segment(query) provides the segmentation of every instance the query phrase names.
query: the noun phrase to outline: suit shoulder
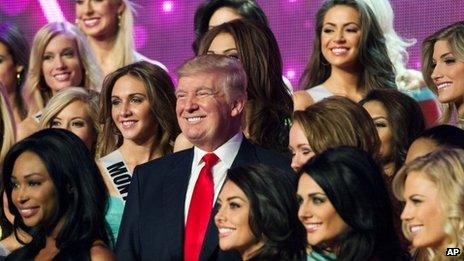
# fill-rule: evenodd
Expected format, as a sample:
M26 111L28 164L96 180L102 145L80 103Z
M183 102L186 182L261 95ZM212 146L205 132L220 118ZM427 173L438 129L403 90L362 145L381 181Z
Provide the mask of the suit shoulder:
M177 162L182 161L186 158L193 154L192 150L188 149L190 150L185 150L170 154L150 161L139 165L136 167L141 171L148 169L161 167L165 165L169 165L179 163Z
M268 164L281 166L286 168L289 167L291 162L290 157L280 153L267 149L261 147L257 145L252 145L255 147L257 157L258 157L259 161L265 164Z

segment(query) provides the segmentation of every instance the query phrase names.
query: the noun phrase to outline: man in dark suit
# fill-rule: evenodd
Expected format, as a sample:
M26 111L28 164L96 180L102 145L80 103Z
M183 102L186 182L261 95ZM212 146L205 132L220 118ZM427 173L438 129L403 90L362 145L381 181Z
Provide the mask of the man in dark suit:
M289 160L278 154L261 148L250 143L242 134L243 115L247 97L246 91L247 77L239 60L220 55L207 55L194 58L186 62L178 71L179 81L176 93L177 98L176 111L179 124L184 135L194 146L194 148L172 154L136 167L125 208L116 249L118 260L240 260L238 253L221 251L218 246L218 231L214 224L214 216L217 210L213 205L226 178L226 172L228 168L256 162L268 164L291 172Z

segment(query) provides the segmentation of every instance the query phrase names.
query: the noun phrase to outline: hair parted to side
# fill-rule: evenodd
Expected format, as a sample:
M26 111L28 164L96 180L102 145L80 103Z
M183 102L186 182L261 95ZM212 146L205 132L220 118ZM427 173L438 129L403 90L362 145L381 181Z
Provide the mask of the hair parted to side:
M291 176L295 173L287 173L275 168L270 167L262 164L253 164L245 166L232 168L228 170L227 179L239 187L245 194L250 204L249 221L249 225L252 232L258 241L262 241L265 245L255 252L251 260L301 260L306 248L306 231L297 217L298 207L295 195L295 183Z
M388 55L382 30L379 25L371 9L364 2L355 0L327 0L320 8L317 13L316 18L315 36L312 54L309 62L300 80L300 89L307 89L321 84L328 79L331 73L331 66L322 54L321 36L324 18L327 12L332 8L339 5L349 6L358 11L360 16L361 34L361 39L359 45L358 63L362 68L360 72L359 85L363 87L363 91L367 92L373 89L392 88L396 88L394 67Z
M144 84L147 95L148 102L150 103L150 110L153 115L153 119L156 123L156 131L152 134L156 137L157 145L162 155L172 153L174 141L181 130L178 125L175 111L176 99L174 92L174 85L169 75L160 67L145 61L141 61L123 67L110 74L105 78L100 98L99 115L99 123L103 125L103 129L99 138L99 145L96 158L104 156L120 147L123 143L123 137L113 121L111 113L112 107L111 97L113 88L117 80L126 75L133 77Z
M89 89L98 91L100 90L102 75L100 68L94 63L95 59L91 50L83 34L75 26L68 22L52 22L41 28L36 34L34 38L31 50L30 63L28 75L25 85L25 99L29 107L29 115L31 116L44 107L52 96L52 92L49 86L45 82L42 71L43 55L46 47L53 38L59 35L66 35L72 37L76 42L77 48L77 52L83 71L82 75L83 79L79 85Z
M247 93L248 97L246 121L247 129L249 134L248 138L254 143L266 148L275 150L284 153L288 152L288 139L290 126L286 123L285 119L290 119L293 111L293 101L282 78L282 61L277 41L269 27L251 21L243 20L235 20L216 27L205 33L200 43L199 50L199 54L203 55L207 54L212 43L217 36L224 33L229 34L234 38L238 53L238 58L242 63L248 77Z
M79 87L69 87L59 92L53 97L52 97L47 105L44 109L41 117L39 122L40 128L50 128L53 120L63 109L72 103L76 101L81 101L88 105L87 106L86 110L92 121L93 130L96 136L101 132L101 126L98 121L99 93ZM92 150L92 155L95 155L95 148L97 139Z
M197 9L195 13L194 20L194 25L195 39L192 44L192 48L195 54L199 55L198 48L201 40L203 36L209 29L209 23L211 18L215 12L219 9L223 7L227 7L232 9L236 11L236 13L245 19L259 23L265 26L269 26L268 20L264 12L256 1L252 0L205 0Z
M419 104L413 99L397 90L391 89L371 90L359 103L363 105L368 102L373 101L377 101L381 103L387 112L387 120L390 126L392 138L391 141L392 154L390 158L383 158L382 161L385 164L391 162L395 163L393 173L395 173L403 165L409 147L416 137L422 133L425 129L425 119Z
M30 50L28 42L25 38L24 35L17 26L9 22L0 24L0 43L3 43L7 48L12 58L15 65L23 66L22 70L19 74L19 81L15 87L15 92L16 98L13 106L17 106L19 109L21 119L24 119L27 115L27 109L22 96L22 91L29 67L29 58Z
M418 158L403 166L397 174L393 181L393 192L398 199L404 201L404 188L407 177L411 172L419 172L426 178L435 183L438 189L438 196L440 200L440 206L445 216L444 230L448 237L448 243L445 247L464 249L464 150L455 148L447 148L445 147L431 153ZM458 257L445 257L443 252L438 249L430 248L426 248L429 260L462 260L463 253ZM409 239L411 239L411 234L405 222L403 222L403 233Z
M69 131L62 129L45 129L37 132L15 144L8 153L5 158L2 181L9 205L10 212L15 216L14 223L14 231L21 229L31 235L32 241L28 243L22 242L25 246L11 253L12 260L26 260L33 259L45 245L46 237L50 235L59 223L64 220L56 238L56 245L59 251L54 258L58 260L90 260L90 250L94 242L99 239L108 244L108 226L105 220L108 194L102 177L94 160L90 155L86 146L76 135ZM25 152L35 153L43 163L47 170L53 183L55 192L56 208L51 217L34 227L28 227L24 224L20 213L13 203L12 198L13 185L11 179L14 166L18 158Z
M303 111L295 111L293 115L293 123L297 122L302 127L309 144L315 154L319 154L328 149L340 146L351 146L359 148L365 151L374 158L375 162L380 162L380 145L381 143L372 119L366 110L360 105L347 98L339 96L334 96L325 99L308 107Z
M16 128L11 107L4 87L0 81L0 142L0 168L3 164L3 160L6 154L10 148L14 144L16 139L15 135L16 131Z
M309 175L322 189L343 221L348 225L348 229L334 240L337 260L405 260L406 251L402 249L394 228L392 207L386 183L381 168L374 162L369 153L359 148L344 146L335 148L331 148L313 157L300 168L298 175ZM321 246L312 246L315 251L322 251Z
M435 64L433 60L433 55L435 43L438 41L443 40L447 42L453 56L460 62L464 62L464 21L459 21L439 30L426 38L423 42L421 51L422 69L422 74L427 86L436 94L438 94L437 88L431 77ZM443 115L439 120L440 123L445 124L450 122L455 105L452 103L448 103L445 108Z
M224 91L228 100L237 95L242 95L247 98L247 76L242 64L238 59L222 55L211 54L201 55L188 60L177 69L178 80L183 77L188 77L200 74L205 74L214 73L218 78L216 79L219 85Z

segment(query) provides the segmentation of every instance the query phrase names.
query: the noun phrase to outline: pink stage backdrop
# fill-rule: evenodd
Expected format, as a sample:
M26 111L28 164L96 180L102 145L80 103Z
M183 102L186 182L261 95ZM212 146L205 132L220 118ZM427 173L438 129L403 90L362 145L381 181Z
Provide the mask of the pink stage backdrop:
M195 0L135 0L138 12L135 31L136 46L139 51L148 57L160 61L166 65L171 72L186 59L192 56L191 43L194 37L193 32L193 17L196 7L203 1ZM284 63L284 73L292 82L295 87L309 57L313 38L315 14L321 4L322 0L257 0L269 18L271 27L279 43ZM464 4L462 0L390 0L395 12L395 28L402 37L417 39L418 43L409 49L410 54L409 67L414 68L420 68L420 44L425 37L440 28L459 20L464 20ZM75 21L74 6L74 1L66 0L0 0L0 22L10 21L18 24L30 42L35 32L49 21L64 19L71 21Z

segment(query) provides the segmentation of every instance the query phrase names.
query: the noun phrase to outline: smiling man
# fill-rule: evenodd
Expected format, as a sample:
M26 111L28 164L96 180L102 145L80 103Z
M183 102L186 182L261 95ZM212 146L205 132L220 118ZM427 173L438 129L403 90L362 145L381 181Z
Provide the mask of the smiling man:
M183 64L178 71L179 81L176 93L177 100L176 109L179 124L184 135L195 147L172 154L136 167L128 197L116 249L119 260L241 260L237 252L224 252L218 249L218 232L213 219L216 210L215 202L226 177L226 172L228 168L259 162L283 169L292 174L289 159L251 144L242 134L242 124L247 96L246 91L247 77L239 60L221 55L204 55L192 59Z

